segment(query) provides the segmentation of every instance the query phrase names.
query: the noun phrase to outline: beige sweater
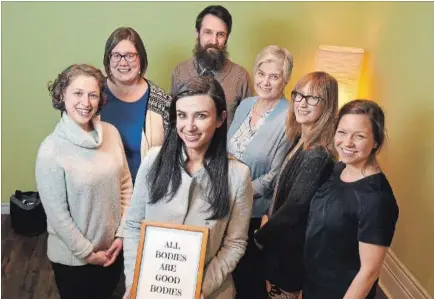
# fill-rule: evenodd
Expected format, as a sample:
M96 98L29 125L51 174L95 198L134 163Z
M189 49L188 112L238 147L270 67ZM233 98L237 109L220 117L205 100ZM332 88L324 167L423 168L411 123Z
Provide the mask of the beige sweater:
M94 117L93 122L95 131L86 134L65 112L53 132L41 143L37 156L35 173L37 185L43 206L47 215L47 229L49 234L47 248L49 259L53 262L74 266L86 264L86 258L92 251L107 250L116 237L123 237L123 223L132 193L132 181L125 155L120 135L113 125L100 121L98 117Z
M252 93L249 75L247 71L241 66L227 59L222 70L216 74L215 78L221 85L224 90L226 98L228 113L228 129L230 125L236 109L241 100L243 100L248 97L252 96ZM198 76L194 58L190 58L190 59L180 63L176 66L172 73L171 84L171 88L172 94L183 82L192 77Z

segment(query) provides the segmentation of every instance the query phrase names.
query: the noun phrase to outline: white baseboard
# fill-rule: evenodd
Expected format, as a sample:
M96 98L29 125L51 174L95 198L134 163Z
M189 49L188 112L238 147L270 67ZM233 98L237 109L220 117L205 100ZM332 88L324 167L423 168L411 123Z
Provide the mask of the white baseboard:
M10 214L10 203L2 203L1 206L1 212L2 216L4 214Z
M380 286L389 299L433 299L422 287L417 280L403 264L399 260L393 252L390 249L385 259L380 276Z

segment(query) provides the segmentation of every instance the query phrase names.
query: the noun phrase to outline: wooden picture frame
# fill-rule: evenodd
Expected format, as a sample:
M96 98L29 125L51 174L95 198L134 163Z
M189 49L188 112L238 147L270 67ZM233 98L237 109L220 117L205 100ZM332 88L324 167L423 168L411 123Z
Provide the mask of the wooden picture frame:
M134 276L131 294L131 299L177 298L200 299L203 274L209 230L207 227L191 226L176 224L164 223L142 220L140 238L137 253Z

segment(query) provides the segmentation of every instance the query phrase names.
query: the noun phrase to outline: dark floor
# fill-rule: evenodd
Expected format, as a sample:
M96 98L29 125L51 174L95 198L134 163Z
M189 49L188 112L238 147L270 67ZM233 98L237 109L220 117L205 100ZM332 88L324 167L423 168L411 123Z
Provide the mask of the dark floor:
M34 237L25 237L14 233L10 224L10 217L7 215L1 215L1 250L2 256L1 275L1 299L59 299L51 267L46 255L46 245L47 233ZM121 283L112 298L122 298L124 288ZM378 290L376 299L388 299L381 290Z
M10 219L9 215L1 215L1 272L1 299L60 299L57 290L50 263L46 254L46 247L47 233L33 237L27 237L15 234L11 228ZM122 298L124 289L121 284L116 291L112 299Z

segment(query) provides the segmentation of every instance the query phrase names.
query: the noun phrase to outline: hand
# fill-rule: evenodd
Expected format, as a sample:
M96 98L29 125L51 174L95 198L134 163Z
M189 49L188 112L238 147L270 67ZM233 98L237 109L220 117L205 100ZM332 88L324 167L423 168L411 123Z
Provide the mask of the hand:
M131 294L132 286L128 286L130 287L127 287L124 295L122 298L123 299L129 299L131 298Z
M102 266L110 260L106 257L106 251L99 251L97 252L92 252L86 259L86 261L90 264L94 265L98 265Z
M203 294L202 292L201 294L201 299L205 299L204 295Z
M120 238L116 238L113 242L111 246L106 252L105 254L108 260L104 265L104 267L107 267L113 264L116 260L122 249L123 245L123 240Z

